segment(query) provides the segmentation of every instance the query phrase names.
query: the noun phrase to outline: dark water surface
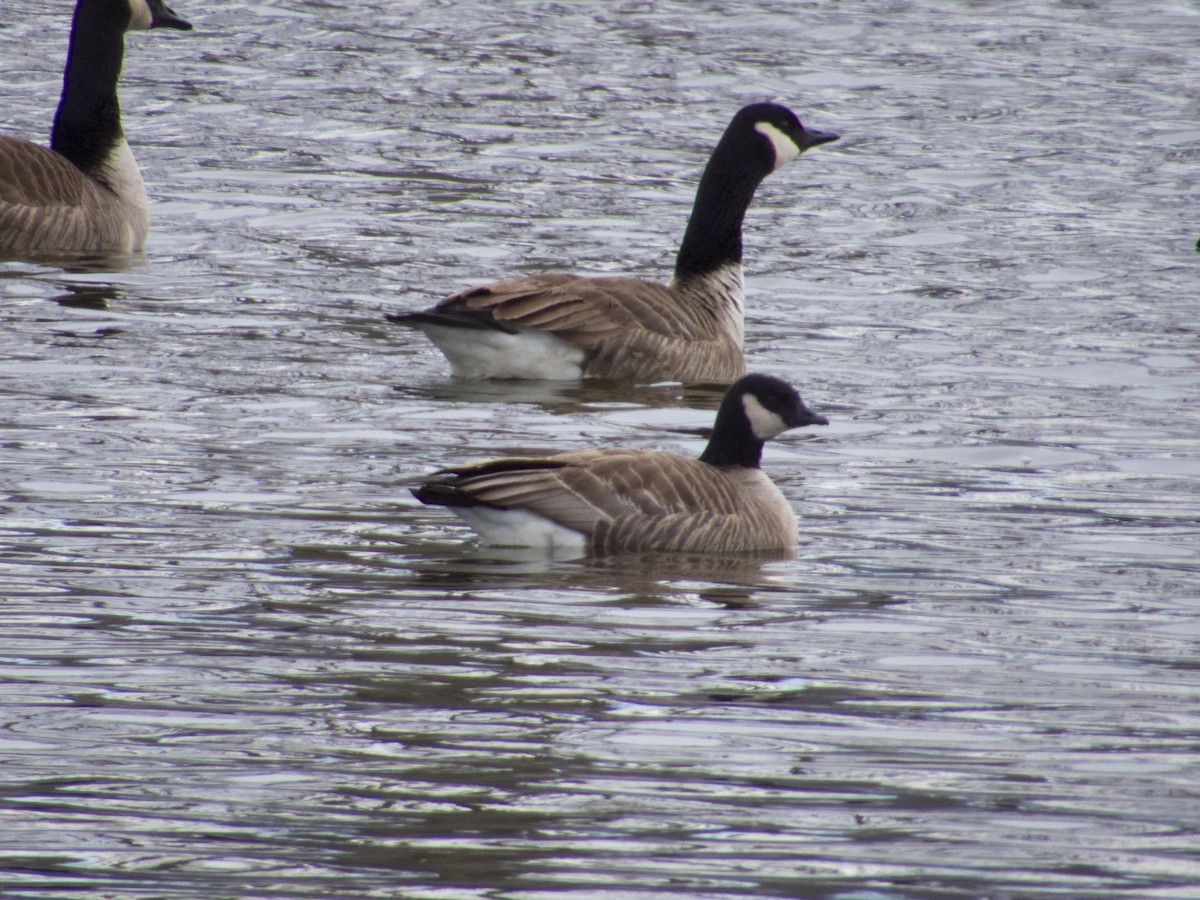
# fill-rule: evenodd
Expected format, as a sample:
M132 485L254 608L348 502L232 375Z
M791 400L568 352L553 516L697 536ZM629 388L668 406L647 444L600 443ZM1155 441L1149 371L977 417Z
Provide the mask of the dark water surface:
M1200 882L1200 153L1200 8L1193 2L423 2L232 4L176 0L196 32L133 35L120 96L152 200L153 231L146 255L81 270L24 262L0 263L0 678L0 894L6 897L819 898L1195 898ZM768 97L789 102L807 123L843 134L764 182L746 226L751 366L790 379L833 423L771 444L766 464L802 515L800 553L778 561L662 558L551 561L478 552L450 515L418 507L400 483L436 464L512 451L626 444L698 453L717 397L691 388L456 383L433 348L381 319L472 283L546 267L667 277L701 166L735 108ZM44 139L57 97L70 3L6 0L0 14L3 130Z

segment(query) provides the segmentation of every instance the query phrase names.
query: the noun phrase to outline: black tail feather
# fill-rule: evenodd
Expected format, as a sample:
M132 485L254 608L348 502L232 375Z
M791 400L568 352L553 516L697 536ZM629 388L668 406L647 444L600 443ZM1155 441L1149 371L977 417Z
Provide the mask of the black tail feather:
M412 494L417 500L426 505L453 507L466 507L491 506L466 493L451 485L440 483L427 483L410 490Z
M452 309L441 309L437 308L409 313L386 314L385 319L401 326L418 329L424 324L428 324L454 328L499 331L510 334L517 334L519 329L511 324L495 320L489 311L459 307Z

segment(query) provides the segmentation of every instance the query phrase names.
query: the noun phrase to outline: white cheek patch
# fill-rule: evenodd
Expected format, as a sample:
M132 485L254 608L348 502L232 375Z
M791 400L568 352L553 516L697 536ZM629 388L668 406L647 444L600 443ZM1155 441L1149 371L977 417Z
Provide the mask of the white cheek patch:
M127 30L147 30L151 28L153 24L153 16L145 0L127 0L131 13L131 19Z
M743 407L753 433L757 439L766 441L789 429L781 416L767 409L753 395L747 394L742 397Z
M765 122L758 122L755 126L755 130L766 137L772 144L775 157L775 162L773 170L777 170L791 161L801 152L795 141L771 123Z

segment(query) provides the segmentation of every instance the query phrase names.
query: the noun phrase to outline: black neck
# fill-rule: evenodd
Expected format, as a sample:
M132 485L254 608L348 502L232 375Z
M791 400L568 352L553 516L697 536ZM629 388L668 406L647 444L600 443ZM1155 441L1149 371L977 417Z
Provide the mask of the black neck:
M123 136L117 93L117 84L123 60L125 23L108 14L97 4L81 0L73 22L62 93L51 135L51 148L86 172L94 173Z
M676 259L675 276L678 280L707 275L720 268L740 264L742 260L742 227L745 214L761 181L768 173L758 169L754 162L746 158L744 149L738 148L727 134L717 146L701 178L691 215Z
M736 466L759 469L764 442L755 436L743 408L741 394L730 394L724 399L718 412L711 437L704 451L700 457L700 461L716 466Z

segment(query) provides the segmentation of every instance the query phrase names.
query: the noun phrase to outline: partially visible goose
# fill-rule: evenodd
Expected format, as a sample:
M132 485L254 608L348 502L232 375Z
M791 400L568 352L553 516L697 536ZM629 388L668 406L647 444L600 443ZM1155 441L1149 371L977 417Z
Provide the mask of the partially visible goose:
M810 410L791 386L775 377L753 374L738 380L727 392L719 408L710 440L699 460L648 450L599 450L567 452L543 458L502 458L443 470L411 492L422 504L447 506L464 520L486 544L607 553L647 551L714 553L784 550L797 543L797 522L788 501L759 467L764 441L789 429L828 421Z
M585 277L553 272L516 278L459 292L425 311L387 316L391 321L421 330L445 354L456 376L472 377L570 379L586 376L637 380L730 383L746 372L743 356L744 310L742 267L742 223L760 181L810 147L836 140L839 135L805 128L793 112L775 103L759 103L743 107L733 118L703 172L670 286L626 277Z
M123 59L125 31L164 27L190 31L191 25L177 16L162 0L79 0L75 11L61 97L48 148L20 138L0 135L0 253L140 250L148 232L148 200L140 172L124 137L116 89Z

